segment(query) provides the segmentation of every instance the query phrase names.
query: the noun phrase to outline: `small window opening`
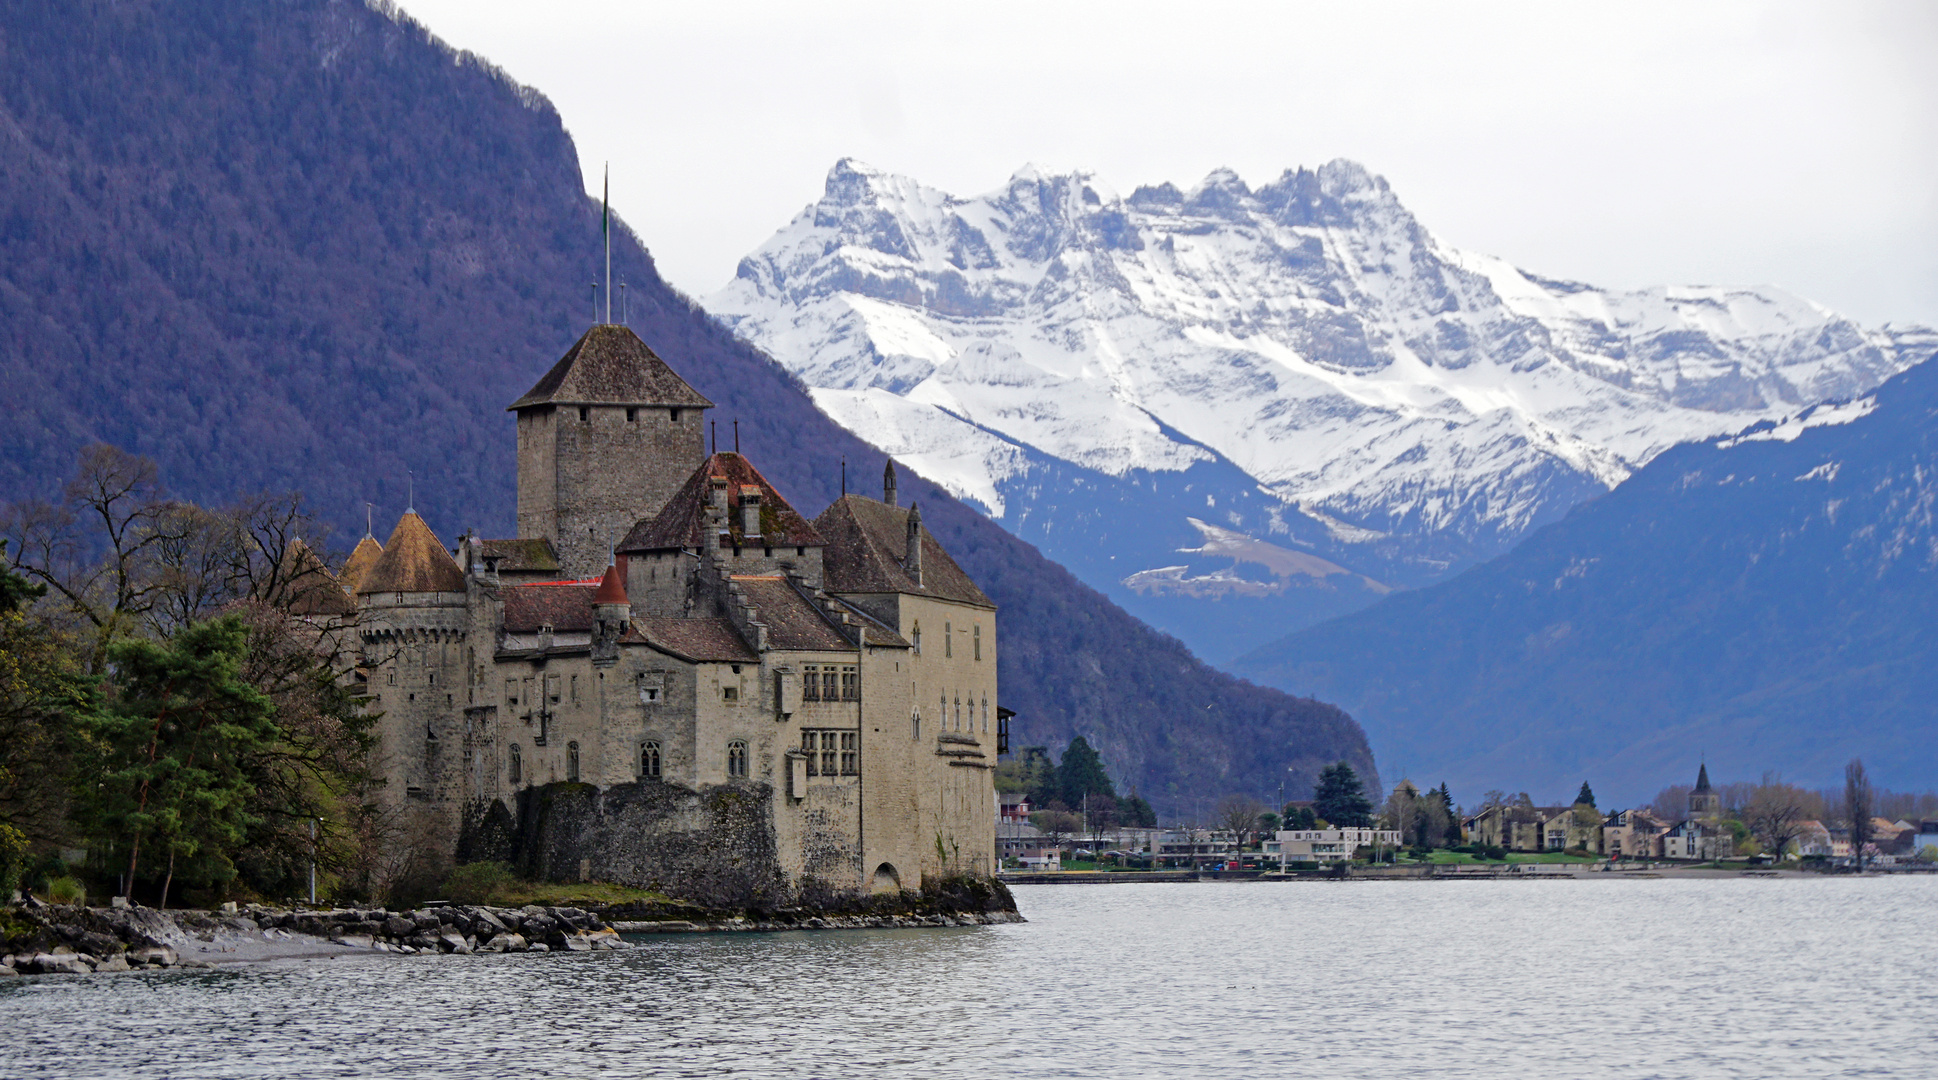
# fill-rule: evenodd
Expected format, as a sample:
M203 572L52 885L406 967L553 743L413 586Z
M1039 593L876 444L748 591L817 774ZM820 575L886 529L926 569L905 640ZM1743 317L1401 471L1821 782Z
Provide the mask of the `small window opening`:
M729 777L743 778L748 775L747 744L743 741L735 740L728 743L728 773Z
M659 742L649 741L642 744L640 759L640 772L642 777L649 778L659 778L661 774L661 754Z
M637 409L634 407L627 407L625 410L625 417L627 422L632 423L637 421Z
M571 782L577 782L580 777L580 753L578 741L569 741L567 747L567 779Z
M982 661L982 637L980 623L974 625L972 638L973 644L973 659L976 661Z
M669 409L669 418L671 422L676 423L680 422L681 416L681 410L677 408Z
M520 747L516 744L512 744L509 749L508 764L509 782L514 786L522 783L522 753Z
M579 420L583 423L589 422L590 411L588 406L580 406L578 409Z
M797 558L805 555L805 546L797 546L796 551Z
M944 635L945 653L945 658L952 658L953 654L952 647L952 624L945 621Z
M738 701L738 687L730 686L722 687L723 701L730 703L734 703Z

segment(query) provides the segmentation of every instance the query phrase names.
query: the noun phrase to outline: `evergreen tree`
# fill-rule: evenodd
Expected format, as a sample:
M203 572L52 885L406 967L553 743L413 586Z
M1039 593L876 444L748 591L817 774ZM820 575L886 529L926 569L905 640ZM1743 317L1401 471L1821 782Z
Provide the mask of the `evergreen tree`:
M1592 808L1596 805L1595 798L1589 783L1584 781L1575 800L1576 805L1585 805Z
M76 819L103 846L126 851L129 888L142 871L142 855L163 863L162 904L178 870L204 882L225 881L235 873L230 859L257 820L248 807L255 792L245 765L251 753L279 739L271 700L241 676L248 649L248 628L238 615L188 626L167 642L124 640L109 646L110 693L104 704L76 718L80 734L80 778L76 793Z
M1448 822L1445 832L1445 842L1450 846L1458 846L1462 841L1463 837L1459 812L1452 800L1449 785L1444 781L1434 794L1443 808Z
M1335 827L1365 827L1370 825L1373 807L1364 792L1361 782L1350 765L1340 762L1322 771L1319 782L1315 789L1313 813Z
M1141 828L1154 828L1158 825L1154 810L1149 803L1140 796L1134 793L1118 801L1118 816L1120 824L1130 827Z
M1283 827L1288 830L1310 830L1316 828L1316 815L1311 807L1287 803L1282 812Z
M1115 797L1114 788L1099 756L1081 735L1072 739L1056 769L1056 786L1059 799L1068 807L1075 809L1082 807L1085 795L1098 794Z

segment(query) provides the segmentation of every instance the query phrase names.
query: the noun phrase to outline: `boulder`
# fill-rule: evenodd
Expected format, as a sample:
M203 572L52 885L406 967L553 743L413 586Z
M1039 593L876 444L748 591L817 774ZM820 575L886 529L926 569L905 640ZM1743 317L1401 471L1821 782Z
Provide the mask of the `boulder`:
M408 939L407 944L422 951L436 951L439 940L438 935L427 933L418 933Z
M157 946L136 950L128 958L134 962L160 967L174 967L180 962L180 958L174 949L164 946Z
M49 953L40 953L32 957L28 962L27 971L39 974L87 974L93 971L95 967L79 954L65 953L61 954Z
M607 929L593 931L586 936L594 949L609 950L618 948L624 945L617 932Z
M357 948L371 948L375 940L370 936L358 933L336 934L331 939L332 943Z
M438 940L439 947L445 952L457 954L470 954L473 950L471 945L467 943L463 935L453 932L445 932Z
M562 934L555 934L551 940L554 951L587 952L592 951L593 945L591 938L585 934L575 933L570 935Z
M489 909L471 909L472 926L471 931L481 937L494 936L506 931L510 928Z
M9 965L0 965L0 978L12 976L18 976L19 972L13 967Z
M409 936L417 930L417 925L412 919L399 916L392 916L385 920L383 927L385 933L400 940Z
M550 951L549 946L543 942L531 942L527 948L528 952L542 953Z
M98 972L125 972L131 970L131 966L125 956L120 953L107 958L99 963L94 970Z
M434 931L440 924L438 916L429 910L420 909L410 914L410 918L419 931Z

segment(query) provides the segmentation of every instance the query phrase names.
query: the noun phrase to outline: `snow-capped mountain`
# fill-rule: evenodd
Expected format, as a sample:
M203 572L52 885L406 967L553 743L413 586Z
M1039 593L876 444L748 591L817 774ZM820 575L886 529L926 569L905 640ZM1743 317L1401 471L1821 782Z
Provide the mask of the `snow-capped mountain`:
M1498 552L1576 503L1609 489L1662 450L1860 395L1927 354L1776 288L1664 287L1623 293L1534 276L1495 258L1446 247L1413 218L1383 180L1348 160L1290 172L1255 190L1225 169L1186 192L1164 183L1121 197L1091 175L1020 171L996 192L962 199L845 159L830 171L823 196L740 264L736 278L704 304L799 375L836 421L967 499L1136 611L1219 658L1259 631L1234 625L1234 605L1286 628L1368 603L1391 585L1416 585Z

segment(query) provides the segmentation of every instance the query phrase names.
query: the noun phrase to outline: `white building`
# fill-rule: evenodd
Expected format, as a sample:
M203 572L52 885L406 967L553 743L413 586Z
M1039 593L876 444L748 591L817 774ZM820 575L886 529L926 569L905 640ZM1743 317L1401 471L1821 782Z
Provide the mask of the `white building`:
M1282 869L1292 863L1330 863L1350 860L1355 850L1361 846L1395 848L1401 847L1401 833L1397 830L1366 828L1325 829L1280 831L1263 845L1264 855L1277 857Z

